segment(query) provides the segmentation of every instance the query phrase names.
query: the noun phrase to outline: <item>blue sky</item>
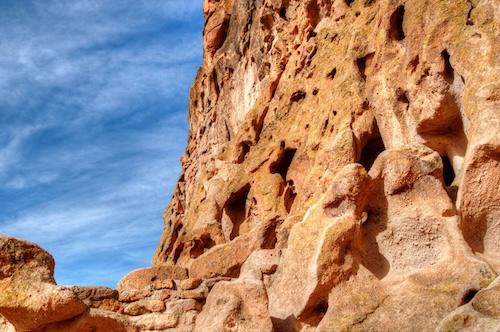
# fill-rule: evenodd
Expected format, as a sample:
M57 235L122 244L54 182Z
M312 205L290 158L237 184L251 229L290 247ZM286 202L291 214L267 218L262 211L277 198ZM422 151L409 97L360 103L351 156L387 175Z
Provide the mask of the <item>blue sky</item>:
M33 241L51 253L56 261L56 281L64 285L103 285L114 287L119 279L134 269L148 266L163 230L162 213L170 199L181 170L179 159L185 148L187 137L187 106L189 89L202 59L202 0L105 0L0 0L0 162L0 233Z

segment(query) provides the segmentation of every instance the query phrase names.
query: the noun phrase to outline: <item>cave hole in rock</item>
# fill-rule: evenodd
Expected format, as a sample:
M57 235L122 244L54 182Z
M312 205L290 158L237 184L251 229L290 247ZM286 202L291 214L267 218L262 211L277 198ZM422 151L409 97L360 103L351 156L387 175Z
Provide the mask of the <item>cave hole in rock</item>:
M399 89L396 91L397 95L397 99L398 101L403 103L409 105L409 100L406 91L402 90L403 89Z
M401 41L405 38L405 34L403 28L403 24L405 9L403 5L401 5L394 11L390 18L390 24L389 37L394 40Z
M279 15L281 18L286 20L288 18L286 17L287 11L285 7L282 7L279 12Z
M302 90L297 90L299 91L296 91L291 95L290 100L292 102L297 102L305 98L306 96L306 92Z
M319 136L322 137L324 136L328 127L329 123L329 119L326 119L322 128L321 132Z
M286 187L285 187L283 199L284 199L284 203L287 213L289 213L292 209L293 204L297 195L295 188L294 181L289 179L286 183Z
M345 0L346 5L350 7L351 5L354 1L355 0Z
M229 142L231 139L231 132L228 125L226 121L224 120L225 127L226 131L227 139Z
M250 150L250 148L249 144L245 142L241 142L239 145L238 155L236 159L236 163L240 164L243 163L244 160L246 156Z
M270 222L269 226L265 229L263 235L262 233L262 237L263 241L262 242L261 249L275 249L277 241L277 232L276 230L279 224L280 224L284 221L278 217L274 217Z
M359 162L368 172L378 156L386 149L377 125L376 129L369 139L367 140L362 149Z
M417 55L409 62L408 67L409 69L411 74L413 74L416 70L420 62L419 57L419 55Z
M243 229L243 226L246 220L247 200L250 189L250 185L248 184L237 192L231 196L225 205L224 210L225 213L230 220L232 224L232 230L230 236L230 240L234 239L240 235L240 233L245 233L249 230Z
M263 15L260 20L260 22L262 25L262 30L271 30L272 27L274 23L274 19L272 15L270 14L266 14L268 15Z
M472 11L473 11L475 7L474 6L470 0L468 0L468 2L470 6L470 8L468 12L466 24L467 26L471 26L474 25L474 21L473 23L471 16L472 16Z
M212 78L215 91L217 96L221 95L220 94L220 92L223 87L223 80L219 85L219 82L217 72L215 68L214 68L212 72Z
M478 292L478 291L473 289L466 292L462 299L461 305L463 305L469 303L475 296Z
M178 263L177 262L184 248L184 243L179 243L175 249L173 259L174 263Z
M338 35L337 33L333 34L334 35L330 37L331 36L327 33L324 38L326 40L328 40L328 37L331 43L332 42L336 39Z
M171 229L172 233L169 246L167 250L167 254L169 254L172 252L173 248L174 245L178 237L179 233L183 226L181 223L180 223L174 227L173 226L171 222Z
M314 313L318 314L323 315L327 312L328 308L328 303L329 302L325 301L320 303L314 308Z
M326 77L330 79L334 79L337 72L337 69L335 68L333 68L327 75Z
M450 56L446 49L445 51L444 49L441 54L443 58L444 62L444 70L443 75L446 81L450 84L452 84L454 80L454 70L450 62Z
M216 245L215 241L210 237L210 234L203 234L200 238L193 241L193 245L189 251L190 256L192 259L196 258L200 256L205 252Z
M356 62L357 67L361 76L363 80L366 80L366 72L367 62L368 62L374 57L374 53L370 53L365 56L357 59Z
M382 138L377 123L374 119L373 126L371 132L365 139L361 139L361 151L359 155L359 163L368 171L369 171L377 157L381 153L386 149ZM367 102L363 102L363 109L369 109L369 105Z
M321 321L327 312L329 307L327 298L322 299L318 299L316 303L312 304L311 307L307 308L304 313L299 316L299 320L311 326L317 326Z
M452 165L448 157L444 156L441 156L442 161L443 165L443 179L445 183L446 186L451 186L455 178L455 173Z
M272 173L276 173L280 174L285 181L287 180L287 174L290 166L297 150L288 148L286 149L285 149L283 153L279 159L271 168Z

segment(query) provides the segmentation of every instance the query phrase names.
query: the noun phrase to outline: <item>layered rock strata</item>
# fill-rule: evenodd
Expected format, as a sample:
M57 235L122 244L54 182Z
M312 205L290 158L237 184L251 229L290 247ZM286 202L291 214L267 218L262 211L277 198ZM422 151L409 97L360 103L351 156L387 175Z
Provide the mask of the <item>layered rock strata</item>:
M49 326L70 326L74 331L80 322L116 322L121 330L160 331L459 331L500 330L499 298L500 234L500 5L494 0L423 1L419 0L205 0L204 59L191 91L189 111L190 132L187 150L182 159L183 172L164 216L165 228L153 261L154 267L133 272L119 282L116 292L106 289L65 288L54 285L49 260L42 254L39 279L42 286L27 293L43 294L50 289L58 300L46 300L44 310L63 307L56 319L41 314L39 327L29 326L17 317L33 314L31 300L16 297L0 300L0 314L20 331ZM27 294L14 275L3 273L1 283L13 294Z

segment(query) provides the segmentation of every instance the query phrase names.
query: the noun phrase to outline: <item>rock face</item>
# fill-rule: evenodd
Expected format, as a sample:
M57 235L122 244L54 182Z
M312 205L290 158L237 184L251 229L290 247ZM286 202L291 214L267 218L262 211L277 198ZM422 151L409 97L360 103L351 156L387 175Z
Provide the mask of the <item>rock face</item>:
M236 0L228 1L205 1L204 62L192 87L189 114L191 129L186 154L182 157L183 171L173 198L164 215L166 227L153 261L155 265L184 267L196 278L240 277L238 283L248 280L241 268L253 253L280 249L281 255L273 273L253 273L254 279L264 281L270 318L276 331L405 330L433 330L462 305L474 306L474 301L500 272L500 90L500 5L495 1L438 1L358 0L352 1ZM235 284L219 284L207 303L233 295ZM488 310L489 316L499 326L498 318Z
M107 326L103 331L366 331L461 331L500 330L500 131L500 4L495 0L416 1L412 0L205 0L204 59L191 91L189 111L190 134L186 152L182 159L183 172L164 216L165 228L151 268L133 271L118 284L117 290L58 287L52 279L53 262L48 254L28 243L13 247L13 239L2 240L7 249L0 275L0 287L13 296L0 297L0 314L18 330L77 331ZM36 271L36 287L24 290L27 271ZM7 322L0 320L0 328L11 329ZM30 322L19 317L39 317Z

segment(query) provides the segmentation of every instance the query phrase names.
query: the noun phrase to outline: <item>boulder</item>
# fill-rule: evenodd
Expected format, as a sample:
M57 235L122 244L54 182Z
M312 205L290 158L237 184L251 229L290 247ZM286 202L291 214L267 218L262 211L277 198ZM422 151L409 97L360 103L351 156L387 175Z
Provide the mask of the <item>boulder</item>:
M140 290L145 288L156 289L170 289L174 288L173 279L187 279L187 272L184 268L172 266L154 266L156 267L144 268L135 270L129 273L118 282L116 289L119 292L134 290Z
M202 311L197 317L194 332L227 332L231 331L246 332L273 332L273 326L267 309L268 305L267 295L263 283L259 280L242 278L230 282L222 281L216 284L213 288Z
M33 243L5 236L0 234L0 260L3 264L0 268L0 314L19 331L32 331L44 325L60 321L68 320L85 312L87 307L69 288L57 286L53 278L54 261L51 255Z

